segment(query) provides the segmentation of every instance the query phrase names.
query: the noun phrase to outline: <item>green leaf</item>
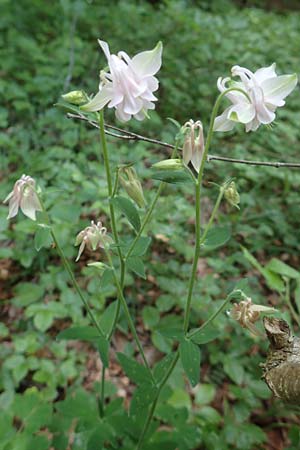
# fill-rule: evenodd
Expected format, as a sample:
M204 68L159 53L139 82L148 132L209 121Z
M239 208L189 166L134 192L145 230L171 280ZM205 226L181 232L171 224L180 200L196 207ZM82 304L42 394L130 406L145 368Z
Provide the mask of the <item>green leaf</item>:
M150 306L143 307L142 316L145 326L149 329L150 328L152 328L158 324L160 319L160 315L158 310L154 307Z
M224 370L225 372L235 383L239 385L243 383L244 377L244 368L241 362L235 359L231 358L232 359L227 359L224 364Z
M34 316L33 322L37 329L44 332L45 331L52 325L54 319L54 315L52 311L42 310L38 311Z
M48 248L51 246L52 242L51 229L48 227L38 227L36 233L35 232L34 243L35 248L38 252L42 247Z
M117 207L120 212L125 215L125 216L133 227L137 232L140 230L141 224L139 215L138 211L136 207L132 201L124 197L120 196L117 196L111 199L112 204Z
M154 377L157 383L160 383L172 365L176 356L176 354L174 353L170 353L160 360L156 365L153 372Z
M144 416L146 411L150 406L154 399L157 392L157 388L153 385L148 383L144 383L137 387L133 395L130 406L130 415L135 416Z
M279 292L284 292L285 288L285 286L283 281L279 275L263 267L258 261L246 248L242 247L243 254L246 259L263 275L270 289L273 289L278 291Z
M118 300L114 301L115 302L110 303L108 307L106 308L99 321L101 328L105 335L107 335L110 331L112 327L116 313L118 302Z
M196 344L201 345L205 344L214 340L220 335L220 331L214 327L212 326L208 326L201 330L200 330L191 337L191 340ZM191 331L194 332L194 330Z
M146 279L145 267L143 262L141 258L137 256L132 256L127 259L127 265L128 269L132 271L144 279Z
M163 327L165 328L157 328L157 332L161 334L163 336L170 339L175 339L179 341L184 339L184 334L182 329L180 328L167 328Z
M195 393L195 403L199 405L202 405L210 403L214 398L215 396L216 390L214 386L215 385L202 383L197 388L196 392Z
M130 358L124 354L120 353L117 353L117 356L118 360L126 374L133 382L137 384L150 383L151 380L150 375L146 367L140 364L132 358Z
M190 175L188 174L186 170L160 170L151 173L151 178L157 180L163 181L167 183L174 184L188 183L192 183L192 179Z
M299 272L290 266L286 264L280 260L276 258L272 258L270 262L265 266L265 269L276 273L282 276L284 276L290 278L299 279L300 277L300 272Z
M193 388L198 384L200 376L200 362L201 356L199 347L190 340L183 340L180 344L179 350L180 352L180 356L183 368Z
M59 333L56 337L56 339L61 340L75 340L77 339L87 341L94 341L95 339L99 339L99 333L97 329L93 327L89 326L83 326L81 327L71 327L64 330Z
M206 238L203 244L205 250L206 249L212 249L223 246L230 238L231 236L230 226L216 226L208 231Z
M146 253L151 242L151 237L143 236L142 235L137 241L131 254L131 256L142 256ZM129 242L121 242L120 246L122 250L123 254L126 254L134 240L130 240Z
M100 338L100 335L97 339L97 346L100 356L102 362L104 367L107 368L109 365L109 343L107 339L101 336Z

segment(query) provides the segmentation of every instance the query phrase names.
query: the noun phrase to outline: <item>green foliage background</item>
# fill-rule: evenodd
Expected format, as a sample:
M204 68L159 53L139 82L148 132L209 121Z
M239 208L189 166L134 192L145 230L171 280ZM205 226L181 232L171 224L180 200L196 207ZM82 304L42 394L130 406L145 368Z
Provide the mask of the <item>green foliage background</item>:
M198 2L170 1L156 3L125 1L56 1L24 0L17 2L1 0L1 73L0 88L3 100L0 109L1 178L0 197L4 198L22 172L33 176L46 192L47 205L56 224L58 235L69 258L75 259L74 236L93 218L105 218L108 206L97 132L85 124L72 122L53 106L61 94L80 87L89 92L97 92L98 72L105 62L97 43L97 37L108 41L113 52L123 49L131 55L154 46L159 39L164 43L163 66L160 73L159 103L151 121L127 124L131 129L172 143L175 130L167 118L171 117L183 123L189 119L200 119L207 125L216 94L217 77L229 75L231 66L237 64L253 69L276 62L279 73L299 72L300 54L299 12L274 13L252 8L239 9L229 1ZM2 205L0 211L1 266L3 323L0 328L2 365L0 406L1 410L0 439L3 450L67 449L71 427L74 432L72 449L123 448L132 450L141 422L127 417L116 397L118 381L109 385L107 396L115 399L107 422L100 424L96 410L97 382L87 391L81 387L88 378L87 360L98 356L86 345L78 346L55 340L57 333L69 324L86 325L89 321L83 314L80 302L71 287L53 249L34 250L35 223L20 217L10 225L6 220L7 208ZM178 368L165 390L158 408L151 442L145 449L221 449L265 449L273 428L284 422L288 431L280 432L287 450L298 449L300 441L295 412L273 399L262 381L259 365L267 345L238 327L224 314L218 322L220 338L202 348L201 383L192 392L181 376L182 368ZM206 218L218 191L207 182L221 183L230 176L235 177L241 196L241 211L237 212L224 205L218 219L221 225L231 225L233 238L217 253L207 253L207 261L201 260L192 317L195 326L207 319L241 278L248 278L244 289L259 303L269 304L287 310L279 285L267 285L242 252L241 243L264 264L275 256L297 269L299 265L299 171L210 162L205 173L205 208L203 214ZM191 186L174 185L166 189L149 228L153 243L146 262L147 281L140 278L132 287L132 274L128 274L126 295L145 341L163 354L171 350L171 341L160 334L158 329L180 325L192 253L187 243L193 242L193 200ZM300 133L299 86L278 112L275 127L246 135L243 129L214 137L211 153L249 159L298 161ZM149 186L149 165L167 156L166 150L141 143L127 143L109 139L112 164L134 161L145 186ZM94 277L94 271L78 264L76 270L82 286L86 288L98 317L115 296L113 285ZM156 429L159 422L176 427L173 433ZM122 317L120 331L127 336L126 322ZM144 189L147 201L153 196L153 189ZM120 221L126 234L131 235L130 227ZM134 348L127 344L126 353L133 356ZM107 112L107 121L114 122L113 113Z

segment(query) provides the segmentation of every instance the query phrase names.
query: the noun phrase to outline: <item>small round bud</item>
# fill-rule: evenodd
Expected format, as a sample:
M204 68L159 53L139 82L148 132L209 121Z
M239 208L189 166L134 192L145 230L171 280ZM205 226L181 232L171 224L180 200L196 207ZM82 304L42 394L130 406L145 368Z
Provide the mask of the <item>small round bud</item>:
M78 105L80 105L87 102L88 101L88 97L84 91L80 90L74 90L76 91L71 91L68 93L62 95L61 97L67 102L71 104Z
M142 186L139 180L136 172L133 167L125 167L119 170L126 175L126 178L119 174L119 179L120 183L123 187L131 199L141 208L145 207L145 200Z

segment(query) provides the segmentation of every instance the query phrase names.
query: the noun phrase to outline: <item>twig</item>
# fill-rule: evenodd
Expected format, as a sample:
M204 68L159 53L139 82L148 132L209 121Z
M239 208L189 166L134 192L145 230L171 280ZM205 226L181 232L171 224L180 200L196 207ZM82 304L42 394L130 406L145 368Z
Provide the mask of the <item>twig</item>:
M213 155L207 155L207 162L214 161L219 161L229 163L234 163L250 165L261 166L265 166L279 168L285 167L290 168L300 168L300 163L282 162L272 162L231 158L221 156ZM156 139L146 137L111 125L105 124L105 127L109 129L115 130L122 134L122 135L106 130L105 131L106 134L114 137L126 140L137 141L142 141L151 143L160 146L167 148L173 149L175 147L173 145L165 142L160 141ZM99 128L98 124L94 121L90 119L83 115L70 113L66 113L68 118L76 119L85 121L95 128Z

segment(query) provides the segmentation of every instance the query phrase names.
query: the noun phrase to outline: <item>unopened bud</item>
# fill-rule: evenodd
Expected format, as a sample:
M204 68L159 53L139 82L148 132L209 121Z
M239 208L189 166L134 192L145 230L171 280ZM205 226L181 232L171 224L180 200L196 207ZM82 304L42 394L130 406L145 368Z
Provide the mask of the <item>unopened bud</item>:
M181 160L179 159L168 159L159 162L152 165L152 168L160 170L179 170L183 168L183 165Z
M203 128L202 124L199 120L195 122L191 119L183 125L182 130L185 136L183 146L183 159L185 164L187 165L191 162L195 170L199 173L204 151L204 141Z
M230 205L236 207L237 209L241 209L239 207L240 200L240 196L238 192L234 181L232 181L225 190L224 192L224 196Z
M126 167L119 170L126 175L127 179L120 174L119 175L119 179L121 184L131 199L141 208L145 207L145 200L142 186L139 180L136 172L133 167Z
M88 101L88 97L84 91L78 90L74 90L76 91L71 91L61 96L65 101L71 104L78 105L80 105L87 102Z

